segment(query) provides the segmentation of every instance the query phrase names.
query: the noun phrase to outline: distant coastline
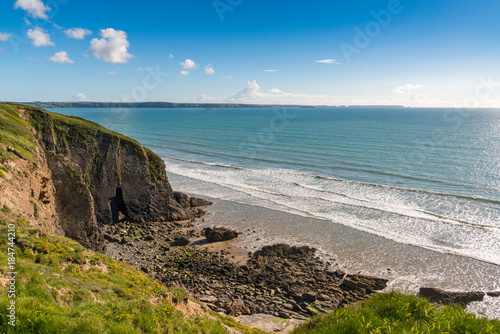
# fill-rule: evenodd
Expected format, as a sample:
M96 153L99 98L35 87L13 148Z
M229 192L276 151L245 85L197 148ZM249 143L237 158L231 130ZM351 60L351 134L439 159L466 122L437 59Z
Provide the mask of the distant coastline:
M32 102L23 102L23 104L31 105L40 108L254 108L277 107L300 107L305 108L335 107L372 108L376 107L395 108L405 108L405 106L399 105L371 105L333 106L319 105L315 106L307 105L285 105L273 104L275 105L257 104L219 103L185 103L163 102L50 102L34 101Z

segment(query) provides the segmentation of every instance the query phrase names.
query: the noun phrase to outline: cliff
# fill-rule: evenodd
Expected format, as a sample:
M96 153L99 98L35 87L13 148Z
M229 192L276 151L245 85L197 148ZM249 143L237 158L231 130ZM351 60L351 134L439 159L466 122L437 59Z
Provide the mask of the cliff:
M103 248L104 243L100 226L124 220L133 222L156 221L166 221L193 218L196 212L183 203L184 207L177 201L167 178L163 161L160 157L134 140L109 130L97 124L75 117L68 117L34 107L11 104L0 104L2 124L0 128L0 162L4 170L4 177L0 179L3 201L23 214L28 213L33 205L32 223L52 233L61 234L76 240L86 247L98 250Z

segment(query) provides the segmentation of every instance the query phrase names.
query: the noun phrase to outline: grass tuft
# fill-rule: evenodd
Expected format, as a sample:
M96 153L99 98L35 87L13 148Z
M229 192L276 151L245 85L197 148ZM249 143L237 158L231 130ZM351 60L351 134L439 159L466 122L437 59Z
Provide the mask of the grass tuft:
M339 309L330 314L320 315L315 317L292 332L294 334L328 334L332 333L341 334L396 333L426 333L430 334L453 333L485 334L490 333L500 333L500 321L478 318L474 315L465 312L463 308L458 306L438 306L430 303L426 299L411 295L407 295L395 292L390 292L377 295L353 305Z

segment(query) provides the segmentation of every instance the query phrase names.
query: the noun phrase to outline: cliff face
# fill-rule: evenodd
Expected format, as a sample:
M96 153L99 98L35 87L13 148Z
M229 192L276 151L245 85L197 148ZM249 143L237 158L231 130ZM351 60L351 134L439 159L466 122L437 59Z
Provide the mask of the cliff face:
M27 122L27 126L38 144L37 151L42 155L51 174L50 181L55 189L54 200L60 227L65 236L71 237L87 247L100 250L104 244L99 225L108 224L124 219L132 222L187 219L194 215L189 209L182 207L176 199L166 176L164 163L157 155L134 140L108 130L103 127L76 117L68 117L29 106L18 106L19 119Z

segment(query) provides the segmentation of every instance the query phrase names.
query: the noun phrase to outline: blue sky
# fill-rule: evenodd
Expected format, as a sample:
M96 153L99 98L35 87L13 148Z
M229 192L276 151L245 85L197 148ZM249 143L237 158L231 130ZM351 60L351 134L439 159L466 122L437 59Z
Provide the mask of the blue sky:
M171 1L21 0L5 0L0 3L0 100L11 101L140 101L282 103L341 105L352 104L401 104L409 106L437 106L500 107L500 7L495 0L457 0L322 1L306 2L246 0Z

